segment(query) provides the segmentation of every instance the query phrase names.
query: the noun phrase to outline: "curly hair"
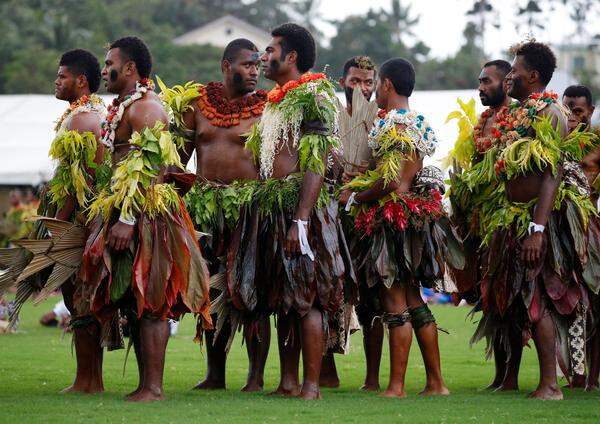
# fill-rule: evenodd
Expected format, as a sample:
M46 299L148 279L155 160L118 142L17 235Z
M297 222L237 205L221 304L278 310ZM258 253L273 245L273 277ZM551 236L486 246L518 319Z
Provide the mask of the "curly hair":
M64 66L68 68L70 72L77 76L84 75L86 78L90 92L95 93L98 89L100 85L101 73L99 62L97 58L89 51L81 49L75 49L65 52L62 56L59 62L59 66Z
M309 71L314 65L316 58L316 45L313 37L309 31L302 26L292 23L285 23L272 30L271 35L274 37L281 37L282 56L281 57L282 61L291 51L296 51L297 55L297 60L296 64L299 71L303 73Z
M540 82L545 85L549 83L557 66L556 57L548 45L536 41L533 39L512 47L511 51L514 55L523 57L527 69L537 71L540 76Z
M590 89L583 85L571 85L565 89L564 94L563 92L563 97L570 97L574 98L579 97L584 97L588 106L594 105L592 94Z
M236 59L241 50L250 50L258 53L258 49L254 43L247 39L239 38L232 41L225 47L222 59L222 62L226 60L232 64Z
M359 69L367 70L371 70L375 71L375 75L377 72L376 67L372 60L369 56L354 56L346 61L343 67L343 77L346 77L351 67L355 67Z
M133 61L141 78L149 78L152 68L152 56L146 44L140 38L133 36L121 38L115 41L109 46L109 50L112 49L118 48L121 54L129 60Z

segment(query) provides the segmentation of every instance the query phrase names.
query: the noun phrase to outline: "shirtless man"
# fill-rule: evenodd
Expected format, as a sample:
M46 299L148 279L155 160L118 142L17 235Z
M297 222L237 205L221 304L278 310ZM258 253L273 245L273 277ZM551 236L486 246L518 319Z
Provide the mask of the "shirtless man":
M372 320L375 316L380 315L378 305L373 305L368 302L369 297L362 293L360 297L360 301L356 308L358 317L363 333L363 343L366 360L366 374L364 383L361 389L366 390L379 390L379 372L383 341L383 326L379 320ZM370 101L375 88L376 67L368 56L355 56L345 62L342 76L339 80L339 84L344 91L346 102L346 112L352 116L352 100L355 87L359 87L366 100ZM339 387L339 382L333 354L329 353L324 356L320 381L322 387ZM352 228L345 226L345 232L351 250L360 248L358 240L352 240ZM347 172L344 182L348 182L351 177L358 175L358 173ZM357 263L354 264L359 278L363 277ZM359 289L363 291L364 285L359 285ZM368 141L365 136L364 143ZM352 256L357 258L356 254Z
M540 367L540 379L537 389L529 396L540 399L562 399L562 393L557 383L556 365L557 355L555 327L563 324L554 317L562 316L569 320L581 310L581 283L585 280L580 274L587 257L575 255L579 263L568 264L558 269L549 266L550 259L573 254L576 248L553 243L562 213L585 199L563 195L564 201L560 208L555 209L555 199L559 190L570 190L578 194L579 187L562 184L563 168L567 170L566 160L575 160L565 151L562 158L553 159L540 169L536 164L540 153L533 153L527 163L518 160L520 149L528 147L526 143L536 143L535 125L546 119L551 126L560 130L560 137L564 138L568 133L566 115L557 102L555 94L544 91L556 67L556 59L549 47L541 43L531 41L516 46L513 50L515 55L510 73L506 77L507 94L520 102L510 106L504 118L496 124L492 145L499 146L494 168L506 191L506 198L495 209L500 211L509 208L522 210L521 214L529 214L531 220L528 224L515 218L513 222L490 224L483 230L490 238L481 289L487 300L483 305L484 319L498 321L489 329L508 324L520 331L523 342L532 337L537 350ZM584 234L572 234L573 239L585 238ZM579 224L586 232L584 216ZM553 140L559 149L563 140ZM525 134L530 138L517 143ZM561 233L560 237L569 240ZM572 231L581 231L574 227Z
M261 58L265 77L276 82L277 86L271 91L261 119L245 145L253 151L258 165L261 182L257 188L251 214L239 222L237 248L231 251L244 266L235 268L236 279L228 282L233 302L240 308L252 311L261 305L278 314L277 327L281 376L277 394L313 399L320 398L319 378L324 347L323 317L325 312L336 313L343 300L343 285L349 257L334 234L340 234L341 229L337 215L337 203L332 201L323 181L327 167L326 156L338 143L331 135L337 111L333 86L323 74L312 74L308 72L314 64L316 55L315 40L305 28L290 23L279 26L272 31L273 38ZM301 388L298 381L299 351L303 356L304 379Z
M242 184L246 181L259 179L251 153L244 148L245 136L262 113L266 99L266 92L262 90L255 91L259 75L260 55L257 48L250 40L236 39L229 43L224 52L221 65L223 83L212 82L200 89L200 96L195 98L182 118L186 128L180 132L190 134L183 156L186 163L192 153L196 152L197 185L187 198L188 207L199 231L211 234L209 243L204 246L211 274L217 274L220 270L219 258L225 255L231 231L238 222L230 222L221 209L218 219L208 220L200 218L206 216L206 206L202 201L194 202L196 191L212 191L222 204L219 194L222 190L232 189L231 183ZM249 360L249 370L246 384L241 391L259 391L263 389L263 376L270 343L270 323L268 315L262 314L255 318L246 317L245 341ZM206 331L207 365L207 377L195 387L198 389L225 389L225 372L228 343L241 323L236 322L236 328L231 328L232 322L227 322L215 339L215 330ZM219 293L214 289L211 294L213 302ZM216 313L212 320L216 322Z
M152 60L149 50L143 41L136 37L124 37L112 43L106 55L102 76L108 91L118 96L113 102L102 130L102 143L112 151L113 174L110 187L90 207L92 226L84 254L81 276L84 284L94 287L92 310L101 321L117 320L119 309L127 315L137 360L139 375L139 387L127 396L127 400L141 402L163 399L163 378L165 353L169 335L168 318L177 319L185 312L193 312L204 318L201 327L210 328L208 289L208 273L193 231L191 220L174 187L164 181L164 169L169 166L181 166L174 142L168 132L168 117L150 79ZM139 192L132 195L130 187L134 180ZM104 261L110 256L110 265Z
M511 64L503 60L494 60L485 64L479 76L479 94L482 105L487 106L487 110L482 113L475 136L475 143L477 147L486 148L485 144L490 138L498 116L510 104L511 98L505 94L505 79L511 68ZM494 339L493 347L495 366L495 376L488 388L496 390L518 390L518 376L522 350L521 335L514 331L501 336L498 334ZM508 337L510 341L510 355L505 351L503 337ZM465 248L469 245L476 249L482 240L478 239L473 244L465 239Z
M568 119L569 131L591 131L591 119L595 109L591 91L587 87L580 85L574 85L567 88L563 94L562 102L571 112ZM585 387L587 391L597 390L600 370L600 333L597 322L600 311L600 297L590 292L590 299L593 310L592 314L596 322L591 326L589 332L593 336L587 341L588 359L588 374L587 379L580 375L575 375L571 383L571 387ZM598 191L599 187L596 179L600 173L600 148L596 148L585 156L581 164L592 190L591 200L596 206L598 202ZM600 223L597 218L592 218L590 226L597 242L600 235Z

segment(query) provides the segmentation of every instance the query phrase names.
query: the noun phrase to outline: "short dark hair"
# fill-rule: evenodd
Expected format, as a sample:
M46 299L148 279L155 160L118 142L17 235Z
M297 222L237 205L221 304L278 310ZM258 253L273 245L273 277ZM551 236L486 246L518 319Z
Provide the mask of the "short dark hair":
M285 23L272 30L271 35L274 37L281 37L282 58L292 51L296 51L297 55L297 60L296 64L299 71L303 73L309 71L314 65L316 58L316 45L313 37L309 31L302 26L292 23Z
M59 63L59 66L64 66L68 68L70 72L76 76L85 75L88 84L90 92L95 93L99 88L101 77L101 72L98 59L89 51L81 49L76 49L65 52L62 56Z
M136 65L137 70L141 78L149 78L152 68L152 56L146 44L140 38L133 36L121 38L115 41L110 45L109 49L119 48L120 52L129 60L133 61Z
M400 95L408 97L412 94L415 84L415 71L413 65L407 60L400 58L394 58L388 60L381 65L380 72L380 77L382 81L386 78L390 80L392 83L396 92Z
M354 56L349 59L344 63L343 70L343 77L346 77L348 73L350 68L353 67L360 69L367 70L372 70L376 72L376 67L375 65L369 56Z
M585 97L587 105L590 106L594 105L591 90L587 87L583 85L571 85L565 89L564 94L563 92L563 97L574 97L572 98L581 97Z
M496 60L488 61L488 62L484 64L484 68L490 67L493 66L505 76L511 71L511 65L508 61L500 59Z
M231 63L234 62L237 56L241 50L250 50L258 52L258 49L254 43L247 39L241 38L233 40L226 46L223 54L222 61L226 60Z
M557 66L556 61L556 57L548 45L532 40L515 46L510 50L517 56L522 56L528 69L537 71L540 76L540 81L545 85L549 83Z

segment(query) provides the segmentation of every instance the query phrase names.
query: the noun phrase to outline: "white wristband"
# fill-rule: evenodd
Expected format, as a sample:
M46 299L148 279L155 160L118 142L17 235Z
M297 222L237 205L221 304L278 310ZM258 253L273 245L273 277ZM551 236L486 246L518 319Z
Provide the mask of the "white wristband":
M307 232L306 228L309 222L299 219L292 220L297 224L298 228L299 238L301 253L308 255L310 259L314 261L314 255L310 247L308 240Z
M346 212L350 212L351 208L354 203L359 203L357 202L356 202L355 198L357 194L357 192L352 192L346 204L345 209Z
M530 222L529 224L528 231L529 235L533 235L532 234L537 232L541 232L543 233L545 229L545 226L539 224L533 223L535 222Z
M131 219L126 218L122 215L120 215L118 221L124 224L132 226L136 224L136 219L134 218L129 218Z

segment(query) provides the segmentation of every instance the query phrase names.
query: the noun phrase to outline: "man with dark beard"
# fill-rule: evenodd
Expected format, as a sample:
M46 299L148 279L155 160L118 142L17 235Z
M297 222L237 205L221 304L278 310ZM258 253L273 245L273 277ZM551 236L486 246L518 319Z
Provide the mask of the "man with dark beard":
M100 193L90 207L90 235L86 243L80 275L84 285L92 289L91 310L102 323L118 319L119 310L127 315L138 365L139 381L137 389L126 397L130 401L143 402L163 399L163 381L165 353L169 336L168 319L177 319L184 313L191 312L201 316L197 329L198 333L211 327L208 292L208 271L196 239L192 222L179 195L171 173L165 173L168 167L182 168L174 139L168 131L168 117L150 79L152 57L145 43L137 37L126 37L113 42L108 49L102 74L107 90L118 95L110 107L102 129L102 142L112 153L113 170L109 187Z
M471 183L482 181L494 190L482 207L484 212L479 215L480 238L486 250L479 287L482 315L473 342L485 336L494 339L505 327L519 334L523 343L532 338L537 350L540 367L540 383L530 397L540 399L563 399L557 382L556 361L579 370L581 363L581 329L567 323L580 323L585 317L587 299L583 294L585 285L597 286L598 282L583 271L585 263L596 259L586 253L587 223L593 210L585 184L576 173L582 152L592 144L587 133L567 135L567 122L565 112L557 102L556 94L544 91L556 67L556 57L547 45L533 41L528 41L513 48L515 57L506 80L507 94L517 100L495 123L489 143L482 145L483 159L474 168L480 171L472 175ZM569 336L560 338L570 345L557 351L557 333ZM557 352L570 352L567 358Z
M459 291L459 295L469 301L474 302L482 296L477 291L477 283L482 277L481 267L486 253L480 249L481 241L479 234L479 220L477 216L480 212L483 203L487 202L489 193L482 193L479 186L470 186L465 204L461 204L460 190L456 189L456 183L460 176L455 174L451 176L454 188L450 195L453 211L453 220L457 225L462 235L468 264L463 271L451 270ZM494 60L485 64L479 76L479 94L482 105L489 107L480 116L472 134L474 150L468 167L471 168L483 159L485 151L490 148L493 137L493 131L499 119L502 119L510 100L505 91L506 75L511 71L511 64L503 60ZM522 351L521 334L506 326L503 331L497 331L489 342L489 347L493 352L495 363L495 376L488 388L501 391L518 389L518 374Z
M346 102L345 110L347 114L344 114L343 106L339 103L340 115L340 137L344 147L345 171L342 179L344 183L348 182L360 172L366 170L372 161L371 150L367 144L368 133L371 128L377 112L377 105L365 104L358 96L355 100L363 107L353 117L353 97L361 95L369 102L375 89L376 66L368 56L355 56L345 62L339 84L344 91ZM377 298L361 292L359 303L356 308L359 323L362 328L367 370L362 390L379 390L379 372L383 341L383 326L380 320L373 320L376 316L381 315L380 305L371 303ZM322 387L339 387L339 382L333 354L330 352L324 356L320 382ZM359 237L354 233L352 222L343 213L344 230L353 258L361 257L361 245L355 237ZM366 278L359 270L359 263L354 263L358 278ZM366 285L359 285L359 290L365 290Z
M185 163L194 151L196 155L197 182L186 198L186 203L198 231L209 234L209 242L202 244L209 263L209 268L212 275L223 273L226 266L224 259L231 234L238 222L243 195L258 178L251 153L244 148L245 136L261 115L268 95L264 90L255 91L259 74L260 55L257 48L251 41L244 39L235 39L226 46L221 63L223 82L212 82L204 86L187 83L189 95L169 90L164 93L173 109L185 110L182 114L175 114L174 125L177 133L186 139L185 151L182 155ZM263 389L263 376L270 343L270 324L268 315L259 313L252 317L236 315L232 309L227 322L217 322L217 329L206 331L207 364L208 363L206 379L197 385L196 389L225 389L225 369L228 347L238 327L244 324L244 334L250 365L246 384L241 391L259 391ZM218 305L226 306L219 299L220 291L214 288L210 291L212 300ZM216 312L212 318L216 322Z
M254 153L261 180L254 193L251 211L242 215L228 253L232 259L227 268L229 293L236 308L243 311L269 310L278 315L277 327L280 363L280 384L275 393L307 399L320 398L319 379L326 338L324 320L337 312L343 300L346 275L352 270L349 255L340 239L341 232L337 207L323 181L328 167L327 154L340 143L332 135L337 113L334 88L325 75L309 73L316 59L315 41L306 28L288 22L272 30L273 38L261 58L265 77L278 83L271 92L259 123L254 126L245 146ZM301 388L298 379L299 353L303 356L304 379Z
M600 370L600 329L598 323L600 312L600 295L589 292L593 321L588 332L591 336L587 342L588 374L586 379L584 375L574 375L571 381L570 387L585 387L587 391L597 390ZM562 101L564 106L568 108L570 112L568 120L569 131L591 131L591 119L595 109L592 94L588 87L581 85L573 85L564 90ZM596 147L586 155L581 163L584 172L591 187L591 201L598 206L600 185L598 178L600 174L600 148ZM600 239L600 221L597 217L593 217L590 222L590 226L593 236L589 241L597 246Z

